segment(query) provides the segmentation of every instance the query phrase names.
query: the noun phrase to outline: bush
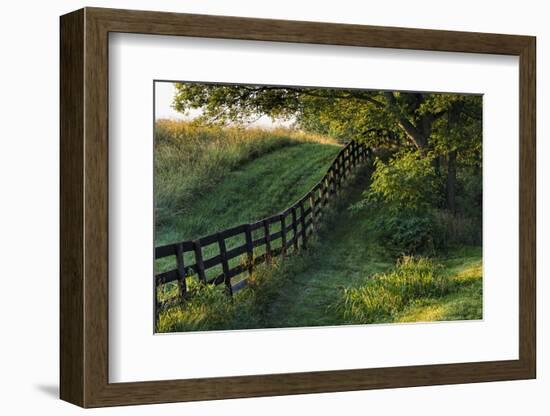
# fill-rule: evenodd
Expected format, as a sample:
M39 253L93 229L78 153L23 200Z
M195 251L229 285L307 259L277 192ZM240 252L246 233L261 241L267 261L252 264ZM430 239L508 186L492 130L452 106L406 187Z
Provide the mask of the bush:
M429 298L440 298L450 293L456 289L456 283L442 274L442 266L427 258L406 256L398 260L395 269L389 272L372 276L360 287L343 289L340 297L333 307L343 318L347 323L363 323L386 322L390 321L406 307L418 300Z
M422 211L433 205L438 185L438 180L433 166L431 157L422 155L417 151L409 151L396 154L387 164L377 157L374 163L375 170L372 175L372 182L370 188L365 195L368 201L372 203L383 203L387 209L394 211L405 209L409 211Z
M382 245L393 255L433 254L435 251L459 245L480 245L482 241L482 230L480 222L476 219L469 218L461 214L453 214L446 210L428 209L424 212L404 209L398 212L381 210L376 213L376 221L373 229Z
M435 245L432 208L439 198L436 191L440 185L433 167L431 157L422 155L417 151L409 151L396 154L390 161L385 162L380 159L375 159L372 180L369 188L364 194L364 199L350 208L355 211L364 208L369 208L369 214L376 218L374 225L374 231L382 244L394 255L406 255L433 252Z
M405 209L399 212L389 211L382 211L378 214L374 229L378 239L392 255L409 255L421 253L431 253L436 248L434 242L434 232L432 216L430 210L422 214L417 211Z

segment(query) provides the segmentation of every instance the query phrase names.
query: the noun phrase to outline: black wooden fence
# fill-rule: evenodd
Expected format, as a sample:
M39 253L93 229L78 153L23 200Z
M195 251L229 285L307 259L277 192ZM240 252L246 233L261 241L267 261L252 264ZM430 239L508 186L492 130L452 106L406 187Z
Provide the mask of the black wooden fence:
M175 255L177 268L156 274L155 279L155 289L167 283L178 281L180 299L186 299L189 293L186 279L195 275L201 283L217 285L224 284L226 292L230 295L247 286L248 278L242 279L235 283L231 280L245 272L252 274L255 266L264 262L270 262L273 256L284 255L289 251L307 247L308 238L315 232L324 208L338 191L353 169L368 157L366 145L351 141L341 149L324 176L316 185L292 206L277 214L254 223L239 225L195 240L191 240L155 247L155 260ZM218 246L217 254L209 258L205 258L205 248L214 244ZM228 249L226 243L228 239L237 240L240 238L245 243ZM167 302L159 302L157 290L155 290L155 313ZM207 277L207 271L221 265L221 271L212 277ZM230 260L237 259L246 254L245 261L240 260L235 267L230 267ZM193 260L185 262L186 257ZM263 253L258 255L259 248Z

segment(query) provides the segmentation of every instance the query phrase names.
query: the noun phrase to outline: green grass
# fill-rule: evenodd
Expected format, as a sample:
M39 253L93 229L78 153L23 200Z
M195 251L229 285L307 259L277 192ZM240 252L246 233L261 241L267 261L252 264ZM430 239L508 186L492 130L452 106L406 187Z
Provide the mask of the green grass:
M352 212L347 208L360 200L370 180L370 168L365 167L353 178L323 221L317 237L310 242L309 248L257 268L250 280L249 287L239 292L231 299L223 293L222 287L199 287L192 278L187 280L197 294L183 305L170 308L161 313L158 330L162 332L180 331L288 327L391 322L409 322L462 319L481 319L482 313L481 249L477 248L455 248L431 260L416 260L407 265L396 265L395 258L376 241L377 216L367 210ZM162 165L163 187L156 189L157 212L170 213L157 222L156 245L198 237L230 227L272 215L295 202L321 178L340 147L337 143L323 137L300 135L289 131L267 132L259 131L223 130L219 137L217 131L181 124L168 126L177 132L161 131L167 135L179 133L178 138L168 137L161 138L164 153L170 153L171 168ZM178 293L175 285L165 285L158 293L162 299ZM156 270L163 270L175 267L173 261L157 261ZM206 247L206 258L217 254L217 247ZM169 189L178 192L171 199L162 196ZM228 241L228 249L245 241ZM222 271L212 268L209 277ZM233 267L242 259L235 259L229 267ZM167 155L157 157L157 164ZM171 155L170 146L177 149ZM207 167L215 161L218 165ZM176 209L171 204L180 204Z
M250 223L275 214L291 205L305 194L324 174L341 147L338 143L322 136L310 135L280 129L272 131L215 128L191 126L187 123L162 121L157 126L157 159L155 196L157 216L161 215L162 220L157 220L155 235L155 246L199 238L244 223ZM186 202L179 208L174 210L163 196L167 191L167 182L183 184L181 189L171 188L176 194L172 199ZM156 272L172 269L176 266L174 257L155 261ZM173 297L176 285L166 285L159 292L160 299ZM217 243L204 247L204 259L219 255ZM243 235L226 240L227 250L245 243ZM207 278L216 277L221 271L221 265L207 270ZM230 260L230 268L246 260L244 256ZM185 259L186 265L194 262L193 253L186 253ZM280 224L272 224L271 232L277 232ZM263 231L258 229L253 237L258 239ZM254 251L256 256L262 254L263 247ZM164 154L170 154L169 160L165 160ZM186 170L176 166L191 166ZM189 191L201 184L197 191ZM172 212L162 217L161 212ZM273 247L280 245L280 239ZM192 196L186 197L189 192Z
M456 289L452 294L438 299L421 299L408 306L397 318L397 322L417 322L482 319L482 285L482 269L481 250L476 246L453 252L443 263L448 278L455 283Z
M342 316L343 322L358 324L392 322L418 322L478 319L482 319L482 295L481 262L477 259L474 264L465 264L457 271L433 259L406 257L398 262L395 268L385 273L375 275L366 280L361 286L344 290L336 306Z
M320 145L336 145L335 141L322 136L307 134L288 129L263 130L259 129L228 128L200 126L184 121L160 120L155 123L155 218L157 226L171 227L174 221L196 208L196 202L208 196L211 192L225 176L239 168L245 163L283 147L309 143ZM158 236L162 241L165 236L161 231Z
M257 157L253 160L244 162L233 170L226 173L212 191L206 193L191 204L182 215L176 216L157 228L157 244L197 238L233 226L254 221L273 215L291 205L302 196L318 181L322 178L335 155L339 151L339 146L315 143L297 143Z

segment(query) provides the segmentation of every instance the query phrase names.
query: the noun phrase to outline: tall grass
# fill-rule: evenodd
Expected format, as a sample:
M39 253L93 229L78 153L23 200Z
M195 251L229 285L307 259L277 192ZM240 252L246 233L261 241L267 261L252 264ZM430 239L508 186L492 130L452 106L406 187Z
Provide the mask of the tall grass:
M442 273L442 266L428 258L407 256L400 259L394 269L386 273L378 274L366 280L364 284L358 287L350 288L344 288L341 295L333 307L340 313L344 321L351 323L371 323L390 322L406 307L413 304L416 300L430 298L442 298L456 289L456 282Z
M266 318L273 302L282 292L295 271L303 264L305 256L301 253L297 253L291 257L284 259L280 257L272 259L271 265L263 264L257 266L252 275L248 277L248 286L231 297L227 296L223 286L202 285L191 279L189 287L193 294L186 302L168 308L160 313L156 332L172 332L218 330L266 328L271 326Z
M290 129L281 129L266 130L249 128L206 126L198 125L184 121L158 120L155 126L155 216L157 226L165 223L172 217L180 215L197 199L212 190L213 186L230 171L248 161L281 147L308 142L335 143L324 136L313 135Z

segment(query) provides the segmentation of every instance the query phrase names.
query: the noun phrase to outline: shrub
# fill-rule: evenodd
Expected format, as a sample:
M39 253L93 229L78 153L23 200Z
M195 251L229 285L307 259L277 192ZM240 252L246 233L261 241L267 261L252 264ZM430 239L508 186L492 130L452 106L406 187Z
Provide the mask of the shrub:
M413 257L407 256L398 260L395 268L389 272L375 275L367 279L361 287L343 289L340 297L333 307L343 318L348 323L362 323L385 322L390 321L407 306L420 299L433 298L439 298L452 292L456 287L456 283L442 274L442 266L425 257Z
M431 211L427 211L423 213L413 210L404 209L400 211L380 211L377 215L377 220L375 223L374 230L378 239L392 255L408 255L422 253L431 253L435 249L434 238L434 231Z
M409 151L396 154L390 161L386 163L377 158L374 163L375 171L373 172L371 185L365 196L368 201L382 203L390 210L397 211L404 209L411 211L422 211L433 205L438 183L431 157L422 155L417 151Z
M427 253L433 252L435 245L432 208L439 198L436 191L440 186L430 156L421 155L418 151L409 151L396 154L390 161L384 162L380 159L375 160L371 186L364 194L364 199L350 208L356 211L362 208L369 208L369 214L376 218L373 229L380 241L392 255Z

